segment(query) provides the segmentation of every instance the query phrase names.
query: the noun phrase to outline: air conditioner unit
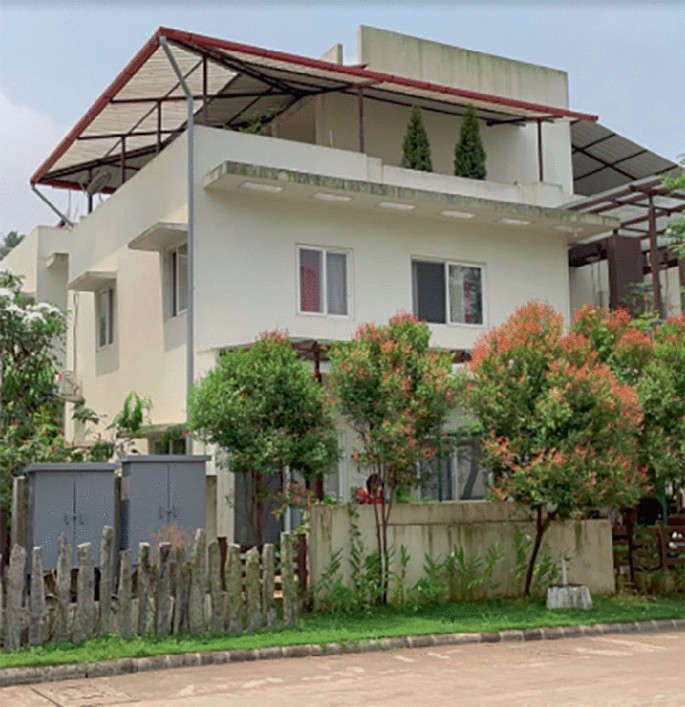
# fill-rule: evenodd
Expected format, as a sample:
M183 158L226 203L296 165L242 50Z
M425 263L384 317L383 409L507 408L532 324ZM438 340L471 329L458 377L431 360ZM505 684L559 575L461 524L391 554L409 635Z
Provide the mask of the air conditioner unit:
M68 402L76 402L82 398L81 392L81 388L77 381L75 372L70 370L63 370L58 373L56 377L56 383L59 395Z

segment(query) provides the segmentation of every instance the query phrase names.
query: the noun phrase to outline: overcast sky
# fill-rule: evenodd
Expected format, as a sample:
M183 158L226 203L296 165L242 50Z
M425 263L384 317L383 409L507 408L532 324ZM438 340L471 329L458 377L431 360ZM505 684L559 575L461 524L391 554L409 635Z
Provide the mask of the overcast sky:
M160 24L265 47L317 57L338 41L344 45L346 62L355 61L356 26L364 24L565 70L569 73L571 108L600 116L600 123L673 161L685 151L685 82L683 78L683 39L685 35L685 0L643 2L602 0L591 2L484 0L479 2L400 0L391 3L358 0L282 2L261 0L173 2L158 0L123 1L66 0L0 0L0 234L13 229L26 232L39 223L54 223L55 217L29 189L28 178ZM45 190L63 210L68 206L68 192Z

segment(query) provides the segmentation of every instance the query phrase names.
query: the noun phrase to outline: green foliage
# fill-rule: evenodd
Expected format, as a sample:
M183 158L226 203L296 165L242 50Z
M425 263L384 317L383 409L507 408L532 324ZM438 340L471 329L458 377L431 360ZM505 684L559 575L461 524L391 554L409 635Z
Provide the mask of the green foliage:
M428 325L407 314L400 314L392 318L386 327L365 323L357 331L352 341L333 344L329 355L332 365L330 376L332 388L340 410L358 436L359 448L352 453L355 461L379 476L382 503L374 505L378 549L381 562L381 582L384 588L383 598L387 600L390 550L387 543L387 526L394 498L399 489L409 489L416 483L418 463L435 457L443 434L442 427L449 411L456 403L450 355L429 351L430 332Z
M541 550L534 572L530 593L534 596L545 595L547 588L559 580L559 567L553 559L549 546L545 545ZM532 537L524 532L519 526L515 526L514 531L515 563L513 575L514 579L514 584L517 589L517 593L523 592L525 587L524 582L534 541Z
M226 452L229 466L234 473L246 474L251 495L249 511L254 531L263 536L266 495L268 477L282 474L285 467L302 472L308 481L321 476L330 464L338 459L337 435L330 410L326 403L324 389L315 379L307 365L299 359L289 340L279 332L265 333L250 349L232 351L221 357L216 368L211 371L192 389L190 403L190 428L202 439L217 445Z
M14 248L21 243L25 236L25 235L13 230L4 235L0 244L0 261Z
M473 105L469 105L461 127L459 141L455 147L454 172L456 176L482 180L486 179L486 155L481 138L479 125Z
M34 303L21 293L21 279L8 271L0 270L0 504L9 506L13 477L21 473L28 463L43 461L64 461L81 458L83 452L70 446L64 438L61 426L62 400L58 397L55 384L56 366L55 349L63 338L65 327L65 316L55 307L46 303Z
M402 167L423 171L432 172L432 167L430 145L428 139L427 134L423 125L420 109L415 105L412 110L403 141L403 154L401 164Z
M653 337L654 345L652 358L646 367L638 389L638 395L644 414L644 424L641 442L645 463L649 466L653 482L662 497L668 484L678 488L685 488L685 314L668 320L656 330Z

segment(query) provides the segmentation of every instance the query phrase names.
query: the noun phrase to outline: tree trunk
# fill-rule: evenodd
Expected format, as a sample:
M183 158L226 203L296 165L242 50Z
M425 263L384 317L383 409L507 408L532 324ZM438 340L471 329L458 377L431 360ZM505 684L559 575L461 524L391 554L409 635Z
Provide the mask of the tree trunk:
M543 521L543 515L542 506L536 506L536 535L531 557L529 563L526 577L524 593L526 597L530 596L530 592L534 573L535 566L541 545L544 534L549 526L550 520L548 515Z

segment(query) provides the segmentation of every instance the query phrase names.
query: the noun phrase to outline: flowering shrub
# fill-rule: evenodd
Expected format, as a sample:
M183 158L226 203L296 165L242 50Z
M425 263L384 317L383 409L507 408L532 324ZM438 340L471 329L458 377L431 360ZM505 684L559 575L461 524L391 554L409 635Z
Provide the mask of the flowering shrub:
M494 474L492 492L495 497L530 506L536 513L537 533L528 569L525 591L528 595L541 540L554 514L562 519L599 506L621 506L634 504L645 488L645 472L637 463L637 437L643 418L635 390L617 379L607 364L600 361L597 342L584 335L580 323L570 334L564 334L562 317L546 304L531 302L515 312L504 324L485 335L476 345L468 371L462 378L465 399L483 439L485 457ZM618 313L605 321L603 336L617 339L628 361L634 356L635 342L627 341L623 315ZM594 315L588 311L577 320L582 323ZM637 358L646 344L640 339ZM632 375L630 366L625 363L626 377Z
M381 559L381 585L384 589L383 596L387 598L388 563L387 526L394 498L398 490L415 484L417 464L436 455L446 414L456 403L455 384L450 356L429 350L430 332L428 325L403 312L391 318L387 326L364 324L360 326L351 342L342 342L333 346L330 353L332 388L340 409L358 436L359 446L353 455L357 462L378 476L378 492L381 502L373 504L376 522L378 548Z

